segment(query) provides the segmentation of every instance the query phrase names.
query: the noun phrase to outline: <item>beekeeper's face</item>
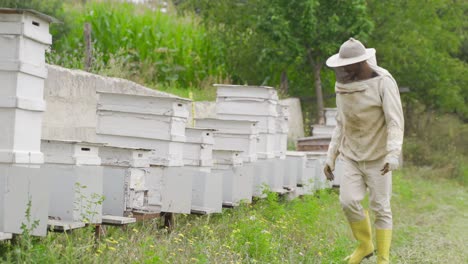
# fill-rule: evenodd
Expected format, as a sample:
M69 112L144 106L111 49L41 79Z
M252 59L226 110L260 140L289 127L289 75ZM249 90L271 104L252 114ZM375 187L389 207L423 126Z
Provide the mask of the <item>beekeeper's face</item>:
M333 68L335 72L336 80L337 82L344 83L349 83L358 80L358 76L363 66L361 61L357 63L340 67Z

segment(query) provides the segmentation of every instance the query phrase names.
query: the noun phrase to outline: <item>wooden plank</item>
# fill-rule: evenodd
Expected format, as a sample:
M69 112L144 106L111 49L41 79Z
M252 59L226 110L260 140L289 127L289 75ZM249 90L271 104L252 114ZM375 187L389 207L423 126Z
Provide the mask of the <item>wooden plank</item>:
M159 213L150 212L138 211L133 211L132 214L133 214L133 218L135 218L137 222L139 222L153 219L158 218L162 215Z
M103 224L116 225L124 225L132 223L135 223L137 219L136 218L117 216L107 215L103 215L102 218L102 222Z
M12 234L10 233L6 233L0 232L0 241L12 239Z
M222 206L226 208L231 208L239 206L239 203L235 202L224 202L224 200Z
M194 214L203 215L216 213L215 210L208 208L203 208L199 207L197 208L193 208L191 209L191 213Z
M54 231L66 231L81 228L85 227L85 223L81 222L77 222L67 221L57 220L49 219L48 222L48 228Z

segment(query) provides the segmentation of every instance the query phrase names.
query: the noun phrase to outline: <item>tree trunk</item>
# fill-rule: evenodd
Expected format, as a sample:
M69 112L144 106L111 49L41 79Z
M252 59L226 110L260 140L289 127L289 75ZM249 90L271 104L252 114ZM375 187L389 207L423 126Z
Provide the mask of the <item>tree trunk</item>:
M313 63L313 67L315 83L315 88L317 103L317 116L318 124L320 125L325 125L324 110L323 94L322 92L321 79L320 75L322 66L322 63Z
M91 70L92 62L92 46L91 31L92 31L90 23L85 23L84 28L85 49L85 69L86 71L90 71Z
M289 93L289 88L288 79L286 71L282 71L281 78L280 89L284 95L288 95Z

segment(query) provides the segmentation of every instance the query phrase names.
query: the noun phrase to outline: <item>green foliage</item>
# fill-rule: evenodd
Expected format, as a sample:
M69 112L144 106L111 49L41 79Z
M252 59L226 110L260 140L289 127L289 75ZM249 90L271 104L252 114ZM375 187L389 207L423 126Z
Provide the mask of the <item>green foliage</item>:
M314 81L315 77L313 73L317 68L320 72L326 58L336 52L342 42L352 36L366 40L372 29L372 22L367 14L365 0L346 1L296 0L275 0L271 1L259 0L246 1L238 0L234 1L230 0L211 1L207 0L185 0L179 9L198 12L211 34L223 43L226 56L227 68L235 83L241 84L266 85L277 87L281 94L309 97L313 94ZM324 71L322 75L326 91L330 94L334 93L334 77L331 71ZM318 82L314 84L321 90L322 85ZM309 109L307 113L318 113Z
M405 97L407 101L418 101L426 105L428 110L438 110L456 112L464 118L468 118L468 79L466 63L457 58L463 39L463 32L467 30L466 13L468 9L468 5L466 1L449 0L427 1L422 5L420 1L379 1L369 0L369 8L376 25L376 29L372 37L371 45L376 47L379 63L391 71L400 86L407 86L411 89L411 93Z
M72 19L68 22L73 24L69 34L55 43L55 53L50 58L50 62L73 68L83 68L84 47L83 28L85 23L90 23L92 27L92 35L94 50L94 64L91 70L98 73L113 73L121 77L132 79L150 86L173 86L186 88L191 87L201 87L207 82L212 82L226 77L222 53L219 49L217 43L210 38L206 31L195 19L188 16L183 17L162 13L143 6L138 6L128 3L89 2L82 9L78 8L68 14Z
M92 194L87 193L87 186L83 185L76 181L75 186L75 196L76 200L74 202L74 212L79 218L79 220L87 224L95 221L95 218L98 216L100 208L105 199L105 197L96 193L90 193Z
M468 155L468 124L461 122L456 116L450 115L430 114L422 112L418 114L418 119L412 121L410 132L405 138L403 156L408 165L430 168L425 175L428 178L437 178L442 177L456 179L462 184L466 185L468 181L467 165Z

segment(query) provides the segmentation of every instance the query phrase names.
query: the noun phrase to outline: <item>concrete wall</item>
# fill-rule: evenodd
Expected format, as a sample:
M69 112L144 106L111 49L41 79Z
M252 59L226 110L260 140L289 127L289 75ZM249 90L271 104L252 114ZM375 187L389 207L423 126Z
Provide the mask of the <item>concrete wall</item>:
M71 140L92 142L96 142L96 136L95 129L97 120L96 117L96 109L98 101L98 97L97 92L110 92L127 94L178 97L171 94L157 91L124 79L105 77L78 70L73 70L47 64L48 76L45 82L44 93L45 100L47 101L47 107L44 117L43 124L42 139L55 140ZM290 117L289 118L289 128L288 141L292 142L296 142L297 138L304 137L304 128L301 107L299 99L295 98L289 98L280 101L289 106ZM192 119L193 115L197 118L211 118L216 117L216 102L194 102L193 107L190 107L189 128L193 125Z
M45 82L44 93L44 98L47 103L47 108L44 115L43 124L42 139L51 140L71 140L91 142L96 142L96 110L98 99L96 92L110 92L137 95L145 95L175 97L174 95L154 90L124 79L105 77L78 70L73 70L47 64L48 76Z
M304 130L303 119L300 101L298 98L289 98L280 100L281 103L289 106L289 119L288 124L289 128L288 139L289 142L297 142L298 138L304 137ZM190 110L190 115L188 123L188 126L192 126L193 122L192 123L193 114L197 118L216 118L216 102L206 101L202 101L200 102L193 102L193 106Z

